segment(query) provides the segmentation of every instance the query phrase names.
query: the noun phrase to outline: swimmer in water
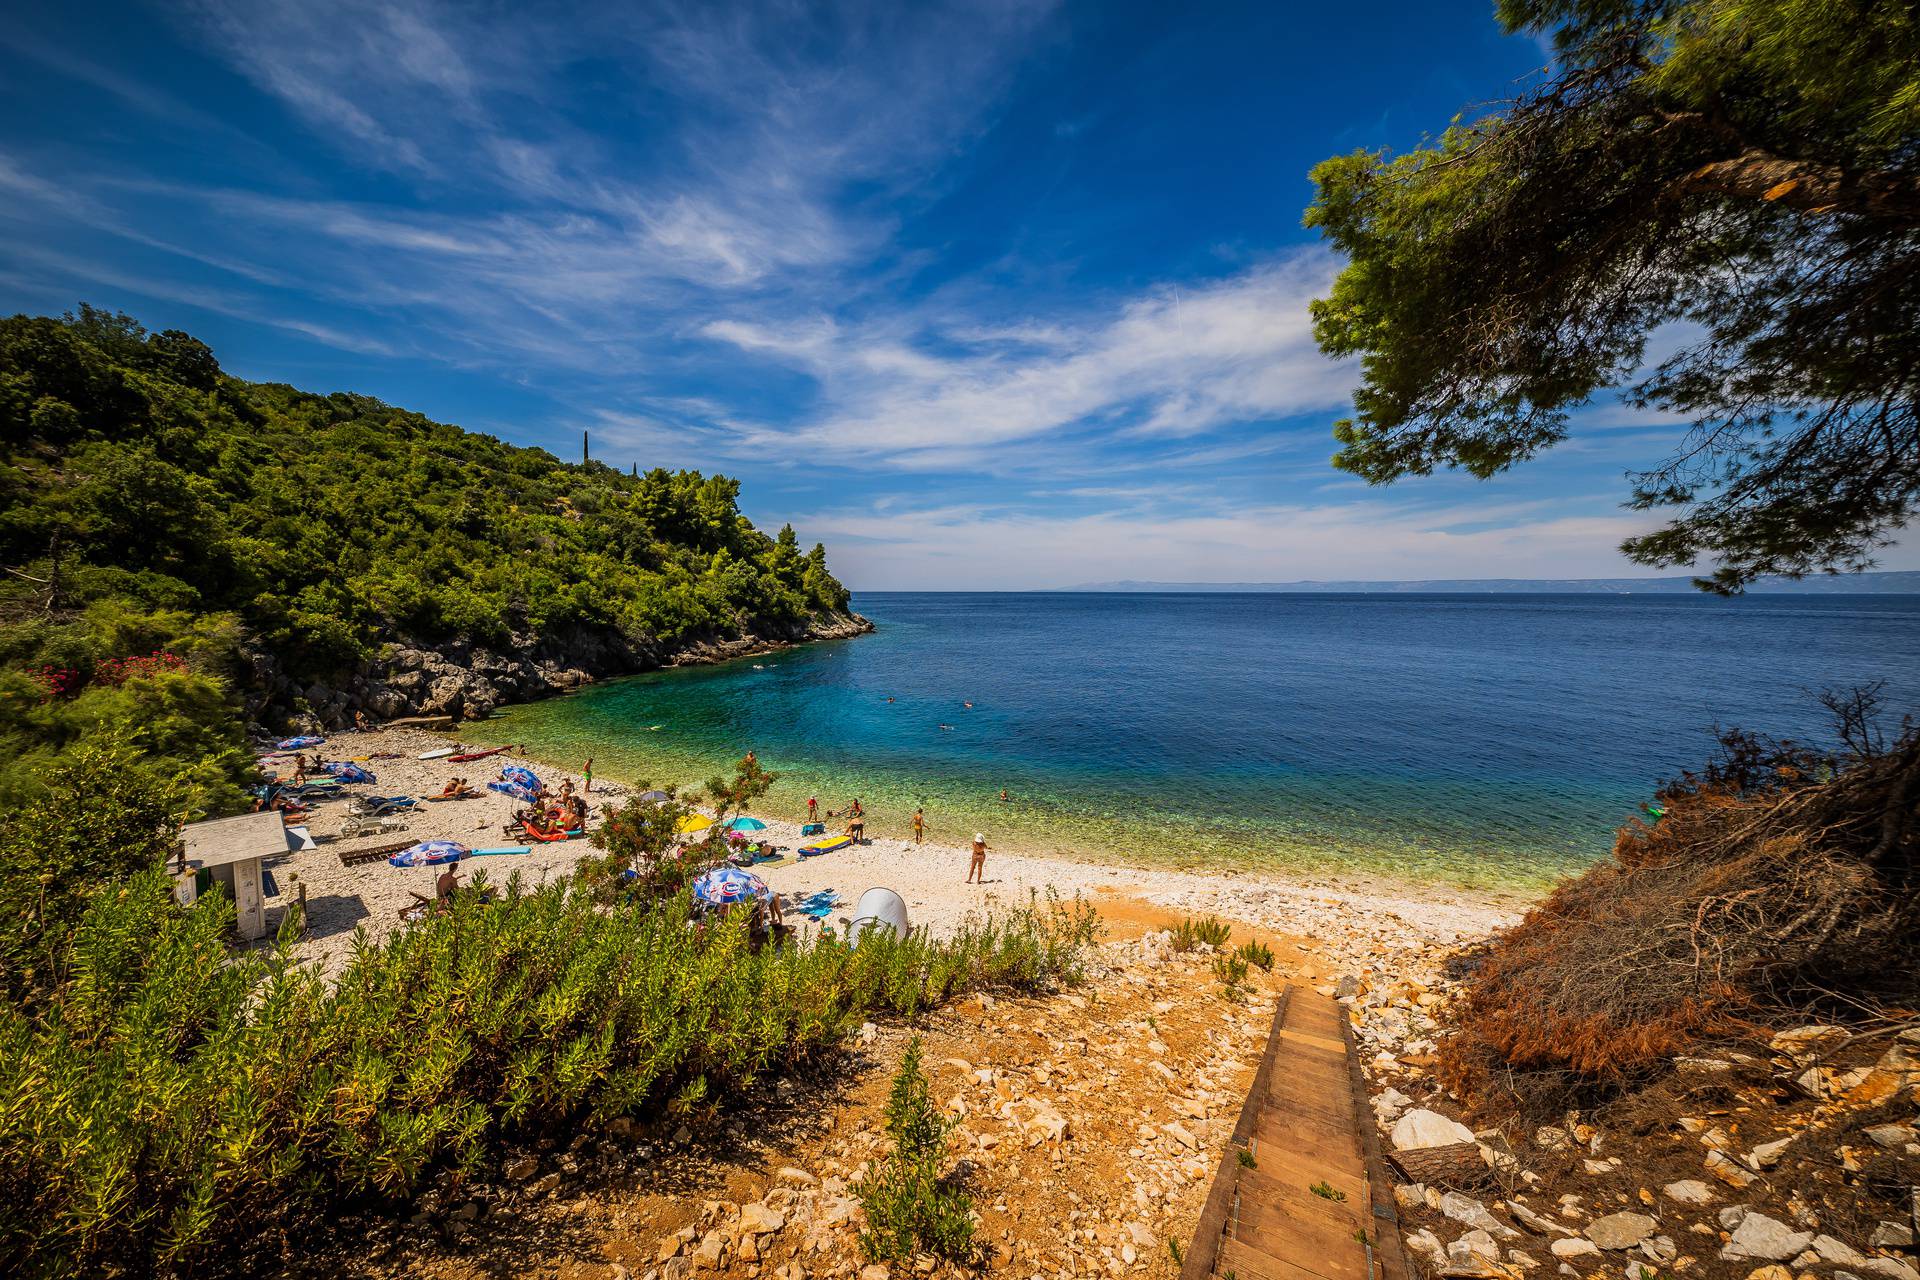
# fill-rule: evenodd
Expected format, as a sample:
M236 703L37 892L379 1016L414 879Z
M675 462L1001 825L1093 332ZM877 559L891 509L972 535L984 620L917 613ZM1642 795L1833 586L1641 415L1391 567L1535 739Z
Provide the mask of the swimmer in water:
M1010 799L1007 789L1003 789L1000 793L999 798L1001 802L1008 802Z
M940 730L951 731L953 726L943 723L939 725Z
M975 705L970 701L963 702L963 708L970 709Z

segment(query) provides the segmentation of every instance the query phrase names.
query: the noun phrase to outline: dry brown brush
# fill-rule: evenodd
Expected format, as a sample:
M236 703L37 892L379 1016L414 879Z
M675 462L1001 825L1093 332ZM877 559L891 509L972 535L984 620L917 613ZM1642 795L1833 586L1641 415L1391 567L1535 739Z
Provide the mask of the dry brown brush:
M1588 1100L1653 1076L1675 1056L1816 1010L1823 1015L1920 1005L1920 737L1910 723L1897 741L1832 759L1793 744L1731 732L1712 766L1666 785L1658 795L1665 812L1621 828L1612 859L1567 882L1476 958L1441 1063L1447 1082L1491 1109L1547 1110Z

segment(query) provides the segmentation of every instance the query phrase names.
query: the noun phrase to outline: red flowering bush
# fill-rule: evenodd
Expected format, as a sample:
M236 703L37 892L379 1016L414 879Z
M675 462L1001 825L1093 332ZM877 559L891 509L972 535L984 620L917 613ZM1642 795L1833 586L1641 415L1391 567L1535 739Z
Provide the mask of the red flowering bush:
M128 680L150 678L165 672L183 672L187 670L185 662L171 651L157 651L149 655L103 660L95 665L93 676L95 682L118 688Z
M77 692L85 683L84 677L76 670L48 663L28 673L44 686L43 702L70 696Z

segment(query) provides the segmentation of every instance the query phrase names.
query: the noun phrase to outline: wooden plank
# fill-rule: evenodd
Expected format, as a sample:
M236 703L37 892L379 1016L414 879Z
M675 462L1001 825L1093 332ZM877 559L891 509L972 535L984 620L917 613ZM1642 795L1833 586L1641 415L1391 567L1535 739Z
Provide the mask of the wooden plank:
M1359 1130L1364 1087L1357 1080L1357 1060L1343 1010L1334 1002L1307 989L1288 986L1276 1011L1274 1026L1234 1137L1254 1157L1252 1169L1239 1164L1237 1147L1221 1165L1182 1269L1182 1280L1234 1276L1234 1280L1384 1280L1369 1244L1376 1226L1372 1174ZM1314 1195L1314 1186L1324 1186L1332 1196ZM1230 1201L1230 1212L1220 1213L1221 1201Z
M1234 1199L1234 1190L1240 1171L1238 1148L1230 1143L1219 1164L1181 1267L1181 1280L1204 1280L1213 1272L1225 1234Z
M410 847L419 841L411 837L398 840L389 840L374 845L338 849L338 859L343 866L356 866L381 860L389 855Z

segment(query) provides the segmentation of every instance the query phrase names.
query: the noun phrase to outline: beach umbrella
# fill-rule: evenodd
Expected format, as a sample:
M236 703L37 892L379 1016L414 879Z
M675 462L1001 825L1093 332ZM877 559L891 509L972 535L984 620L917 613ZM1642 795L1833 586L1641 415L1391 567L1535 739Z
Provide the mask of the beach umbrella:
M713 819L699 814L691 814L680 819L676 825L676 831L680 834L694 834L705 830L714 825Z
M537 799L537 793L516 782L495 781L486 784L488 789L526 803L531 803Z
M296 750L313 747L324 744L326 738L319 736L308 735L292 737L279 741L276 745L278 750Z
M321 765L324 771L342 783L357 784L374 783L377 779L376 775L353 762L328 762Z
M658 790L647 790L634 798L637 803L657 804L665 802L671 798L668 793Z
M738 832L760 831L766 829L768 824L757 818L743 815L732 820L728 825L731 830Z
M519 785L532 792L537 792L543 788L539 778L531 769L521 765L509 765L502 768L500 775L502 780Z
M457 862L471 853L467 846L448 840L431 840L418 843L389 857L390 865L405 868L411 868Z
M703 873L692 881L691 887L694 898L704 903L717 906L733 904L755 898L764 901L771 899L771 890L757 875L732 867L719 867Z

